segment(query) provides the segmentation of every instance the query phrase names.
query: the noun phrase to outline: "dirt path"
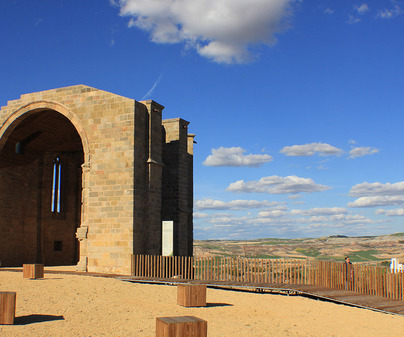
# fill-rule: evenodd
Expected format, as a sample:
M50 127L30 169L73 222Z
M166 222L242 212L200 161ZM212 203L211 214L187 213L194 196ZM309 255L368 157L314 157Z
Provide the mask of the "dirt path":
M295 296L287 296L249 293L212 289L207 290L208 307L198 308L185 308L176 304L177 290L175 286L150 285L130 283L106 278L70 275L48 274L41 280L22 279L22 273L0 271L0 291L17 291L16 324L12 326L0 325L0 336L155 336L156 317L192 315L208 321L208 336L214 337L259 336L386 336L393 337L404 336L404 317L386 314Z

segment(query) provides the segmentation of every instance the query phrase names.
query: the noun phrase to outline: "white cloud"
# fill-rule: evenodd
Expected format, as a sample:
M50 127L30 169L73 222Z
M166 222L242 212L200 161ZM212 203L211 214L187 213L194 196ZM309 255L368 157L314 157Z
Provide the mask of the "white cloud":
M336 207L332 207L328 208L316 208L305 210L300 210L294 209L290 211L290 214L293 215L316 216L314 215L328 215L343 214L347 213L347 209L346 208Z
M194 212L193 214L193 218L196 219L202 219L209 218L210 216L209 214L200 212Z
M330 189L328 186L317 184L310 178L303 178L295 176L279 177L281 176L267 176L269 177L264 177L257 181L248 181L240 180L230 184L226 190L232 192L255 193L284 194L293 194L305 192L309 193L322 191Z
M275 210L263 211L259 212L258 215L259 218L278 218L283 216L287 214L288 213L284 210L280 209L273 209Z
M287 198L291 200L296 200L302 198L302 195L295 194L293 195L289 195Z
M402 208L398 209L389 210L383 209L379 209L375 211L375 214L381 215L394 216L404 216L404 209Z
M346 22L349 24L355 24L361 21L362 20L352 15L348 15L348 20Z
M346 22L349 24L355 24L362 21L361 20L357 15L363 15L367 12L369 11L369 6L365 3L364 3L360 5L355 5L353 6L355 13L354 15L349 14L348 16L348 20Z
M289 27L288 22L292 14L292 6L300 1L292 0L200 0L196 1L188 0L109 0L113 4L117 4L120 8L120 14L124 16L130 16L129 26L135 26L150 33L153 42L162 43L173 43L184 42L187 46L196 49L199 54L216 62L227 63L242 63L250 61L253 57L250 51L251 46L262 44L270 45L276 42L275 35Z
M388 9L387 8L379 11L378 12L377 16L384 19L390 19L395 17L403 13L403 11L399 4L395 3L395 1L391 1L393 2L393 7Z
M402 182L392 183L394 184L388 183L384 184L377 182L373 183L369 183L365 182L352 187L349 193L350 197L360 197L347 205L350 207L373 207L393 205L400 205L404 204L404 181Z
M375 221L369 218L364 217L366 216L358 215L359 214L353 215L349 214L347 215L343 214L339 214L339 215L330 216L329 219L330 221L337 222L345 224L363 224L367 223L367 224L371 223L375 223Z
M398 205L404 205L404 196L376 196L372 197L361 197L350 203L348 203L348 207L377 207L381 206Z
M272 161L272 157L267 154L251 154L245 155L246 150L245 150L240 147L235 147L227 148L221 147L217 149L212 149L212 154L207 157L203 164L207 166L233 166L238 167L242 166L257 167L265 163Z
M276 210L260 211L257 215L241 216L237 216L230 214L211 214L207 217L195 221L195 228L197 236L201 235L207 238L213 238L212 233L215 233L214 238L230 238L235 232L243 232L243 237L272 237L276 236L285 237L289 236L296 237L307 237L308 233L317 236L324 236L334 234L356 235L359 233L368 233L375 228L374 224L379 222L360 215L352 214L332 214L328 216L322 215L317 215L302 217L294 217L284 209L274 209ZM345 212L343 208L341 212Z
M349 195L354 197L367 196L404 196L404 181L400 182L394 183L393 184L389 183L383 184L379 182L371 183L366 182L359 184L353 186L350 191Z
M212 226L218 228L223 227L228 227L233 228L237 226L230 224L220 224Z
M242 225L246 223L250 220L250 218L245 216L241 217L233 216L234 215L230 215L228 216L212 216L209 221L209 223L214 225L217 226L230 225L234 227L238 225Z
M310 212L301 215L309 217L301 218L294 220L298 223L305 224L309 224L318 223L327 224L330 226L341 226L353 224L366 224L375 223L378 221L375 221L362 215L356 214L345 214L348 212L344 209L343 213L335 214L328 214L311 215ZM291 212L290 215L298 215Z
M355 9L358 14L362 15L368 11L369 11L369 8L367 4L365 3L364 3L359 6L354 6Z
M326 8L323 12L323 13L328 14L333 14L335 11L329 8Z
M235 200L227 202L224 201L205 198L206 199L196 200L194 204L196 210L239 210L248 209L269 207L273 207L281 205L281 203L264 200L263 201L251 200Z
M368 155L374 154L379 152L380 151L376 148L368 147L354 147L356 148L352 148L349 153L350 154L350 158L355 158L363 156Z
M330 145L326 143L308 143L310 144L299 145L287 146L281 149L280 152L288 156L311 156L316 155L324 156L339 155L343 153L342 150Z

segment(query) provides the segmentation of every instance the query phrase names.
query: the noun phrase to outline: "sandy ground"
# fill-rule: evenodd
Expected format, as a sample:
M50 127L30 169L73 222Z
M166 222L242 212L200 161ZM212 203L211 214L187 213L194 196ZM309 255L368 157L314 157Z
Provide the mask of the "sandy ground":
M365 336L384 336L395 337L404 336L404 317L382 313L295 296L288 296L241 292L212 289L207 290L207 307L197 308L186 308L176 304L177 286L139 284L98 277L54 274L46 274L44 279L35 280L23 279L22 272L8 272L0 270L0 291L17 291L17 301L15 325L0 325L0 336L151 336L155 336L156 317L167 316L195 316L208 321L208 336L228 337L245 336Z

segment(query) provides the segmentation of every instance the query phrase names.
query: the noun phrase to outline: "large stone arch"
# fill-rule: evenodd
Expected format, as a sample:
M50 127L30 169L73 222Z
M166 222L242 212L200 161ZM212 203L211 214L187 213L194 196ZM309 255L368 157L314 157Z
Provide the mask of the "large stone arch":
M74 126L76 130L80 136L82 142L84 153L85 163L89 163L89 145L87 137L85 131L76 115L72 111L62 104L58 103L59 102L40 100L42 101L35 101L27 104L19 108L9 115L6 119L3 124L0 128L0 152L3 147L7 137L14 129L18 125L14 123L20 119L25 118L39 111L44 110L53 110L58 112L67 118Z
M6 117L0 129L0 208L2 215L0 222L0 259L4 265L18 266L24 263L43 263L47 265L76 264L86 252L86 236L81 236L80 248L75 236L82 228L85 213L83 209L86 205L86 173L89 167L89 143L85 132L77 116L65 106L57 102L41 100L28 103L18 108ZM55 176L54 162L57 158L61 173ZM60 208L51 209L51 203L59 203ZM59 184L55 188L55 181ZM59 195L55 192L59 188Z

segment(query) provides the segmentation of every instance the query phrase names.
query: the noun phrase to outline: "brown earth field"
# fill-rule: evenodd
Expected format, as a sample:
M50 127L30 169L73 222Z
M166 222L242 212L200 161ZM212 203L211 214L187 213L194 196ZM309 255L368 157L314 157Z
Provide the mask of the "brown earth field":
M397 258L404 264L404 233L396 233L396 234L377 236L355 237L334 236L318 238L288 239L282 239L270 238L254 240L240 241L214 240L194 241L194 255L204 257L221 256L225 257L232 256L263 258L313 259L333 261L343 261L345 256L350 256L352 262L361 263L369 263L379 265L389 265L392 258Z
M362 337L380 336L397 337L404 335L404 316L388 314L297 296L288 296L242 292L207 288L207 307L188 308L177 305L177 290L175 285L157 285L133 283L111 278L77 275L55 274L45 274L45 278L36 280L24 279L21 272L4 271L0 269L0 291L13 291L17 292L16 316L14 325L0 325L0 337L53 336L156 336L156 317L195 316L208 322L208 336L213 337L264 336L311 336ZM68 267L58 267L63 270Z

